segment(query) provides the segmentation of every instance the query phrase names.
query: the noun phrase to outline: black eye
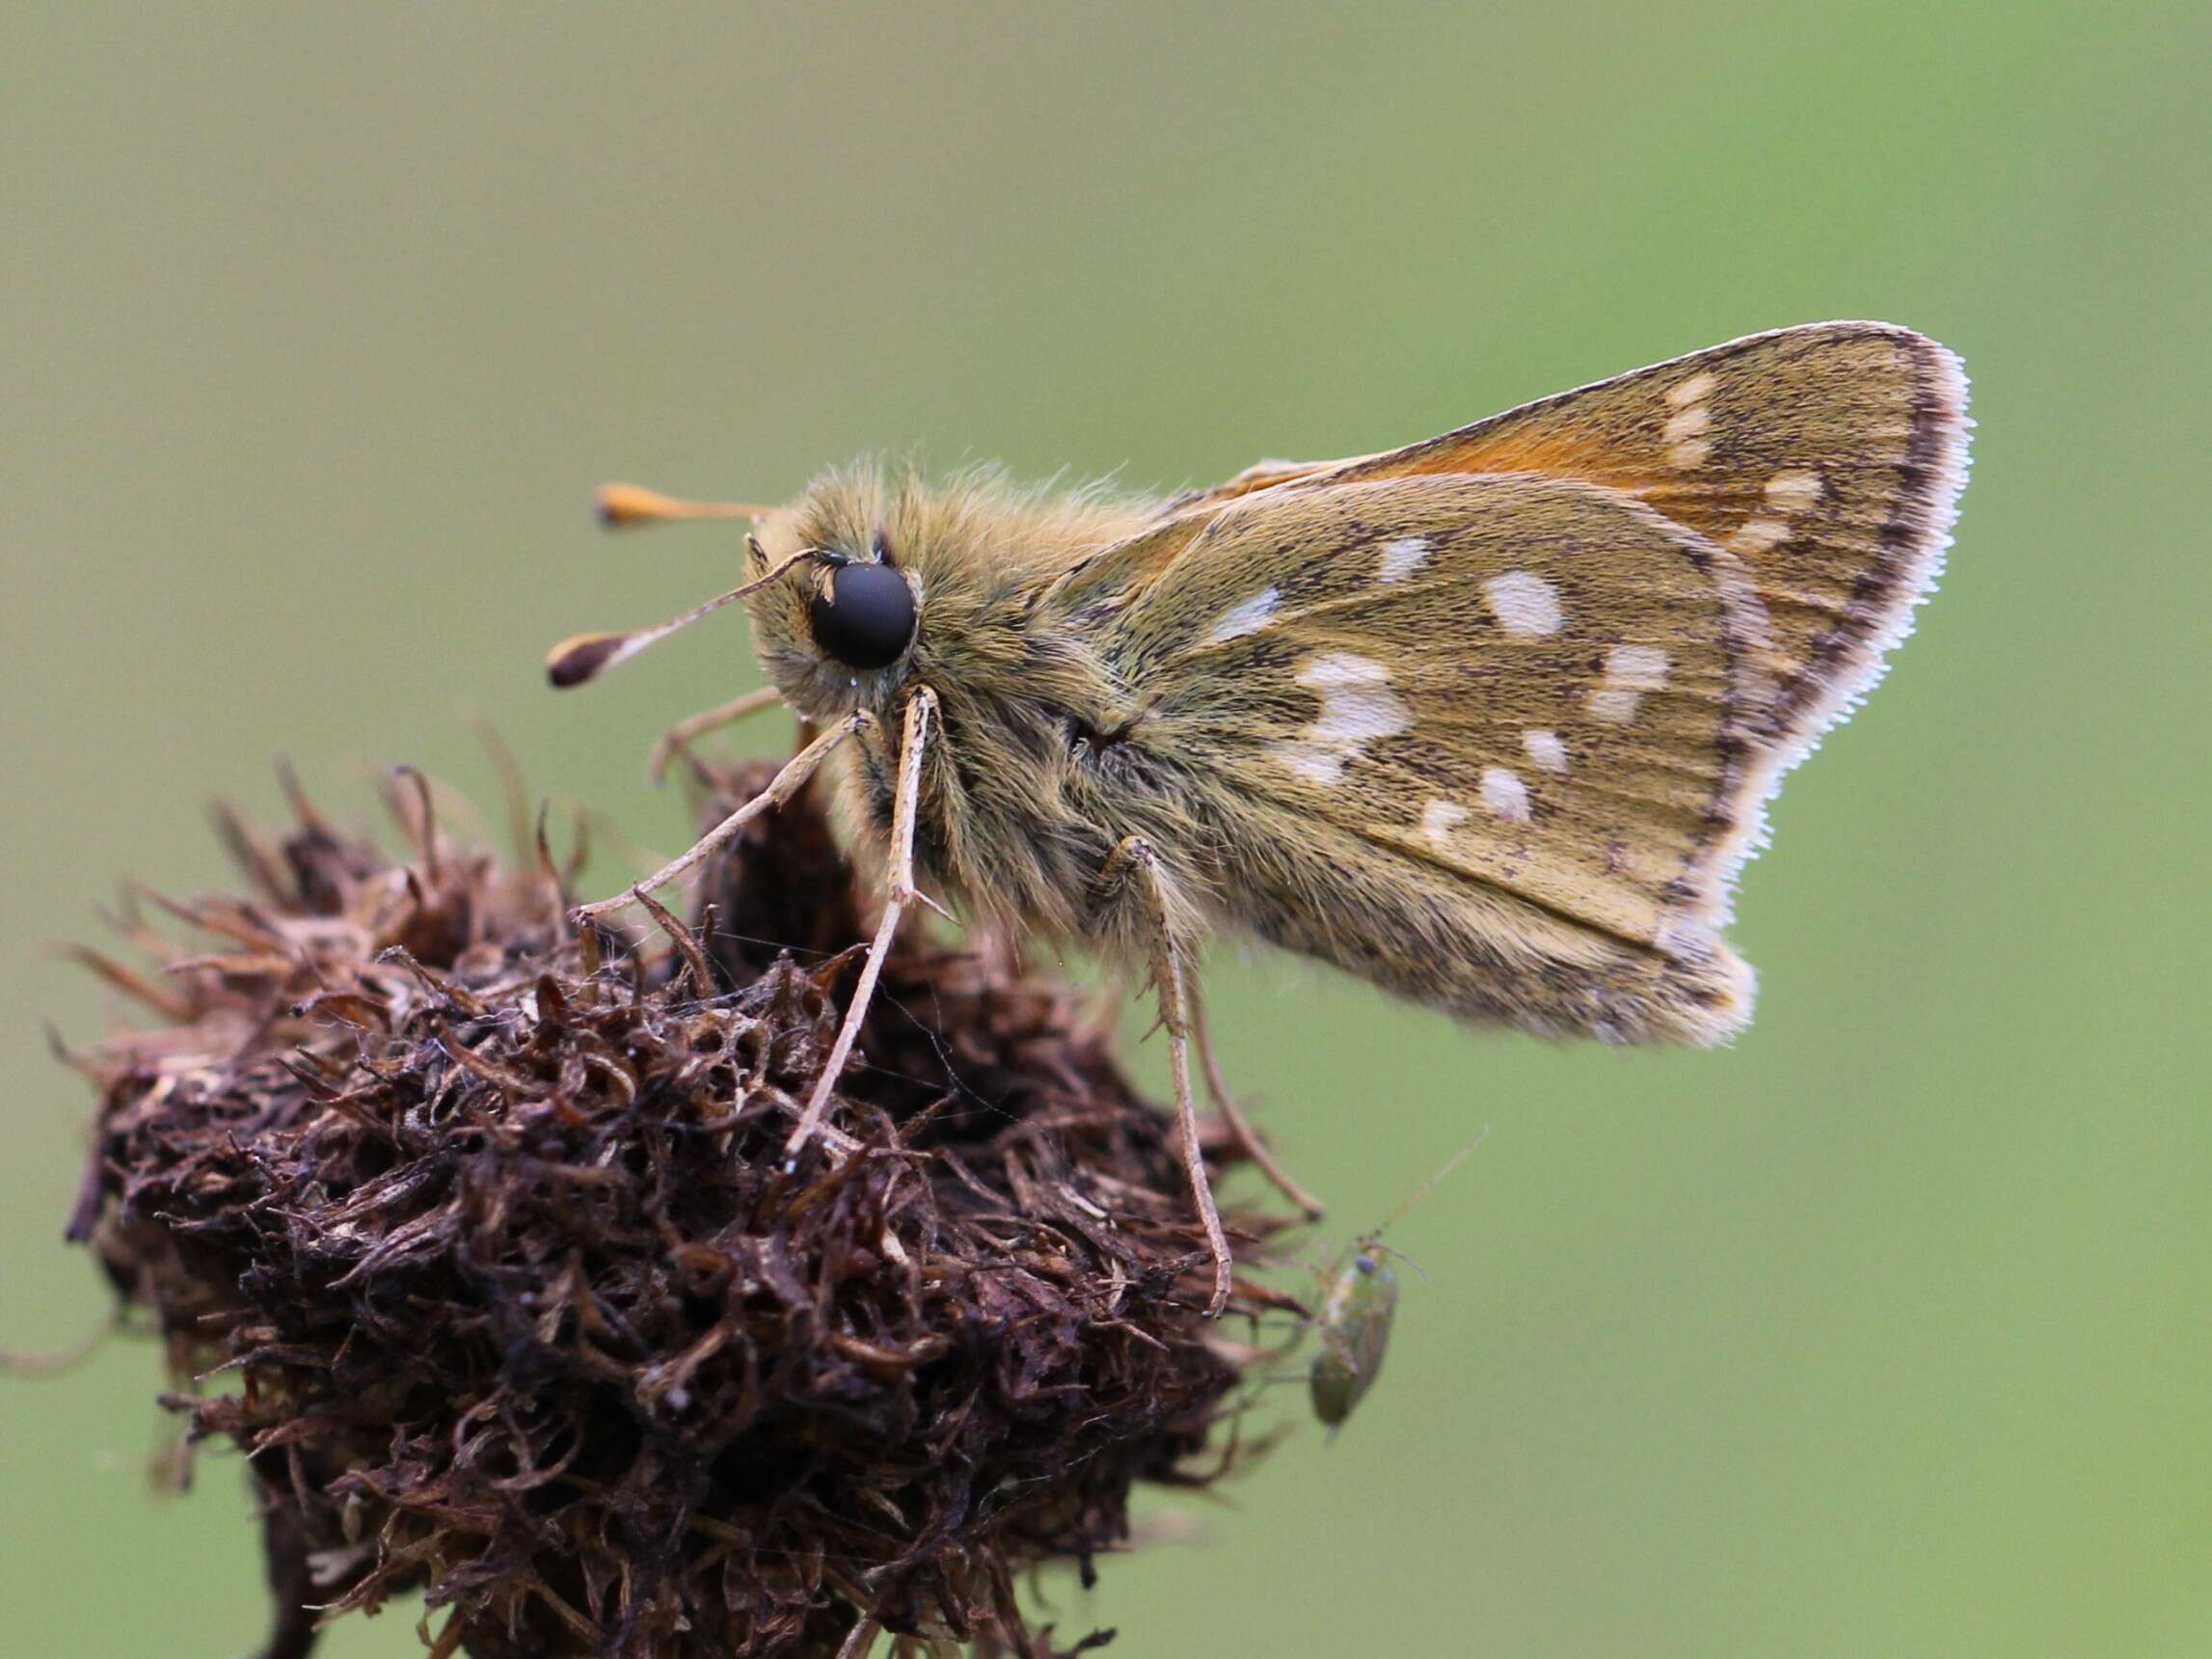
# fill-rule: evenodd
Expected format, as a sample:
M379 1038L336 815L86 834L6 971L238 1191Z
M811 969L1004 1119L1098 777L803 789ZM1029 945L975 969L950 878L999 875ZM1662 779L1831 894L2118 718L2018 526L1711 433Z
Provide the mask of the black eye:
M879 564L848 564L828 570L811 607L811 624L820 648L849 666L861 669L877 669L896 662L911 643L917 626L913 595L904 579L896 571Z

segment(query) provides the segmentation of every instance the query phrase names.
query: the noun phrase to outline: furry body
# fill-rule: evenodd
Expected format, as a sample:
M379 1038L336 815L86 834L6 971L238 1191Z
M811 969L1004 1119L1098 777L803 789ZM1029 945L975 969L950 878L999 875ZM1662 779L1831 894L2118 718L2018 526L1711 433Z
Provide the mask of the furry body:
M920 619L909 648L887 667L857 672L823 655L809 630L810 580L773 583L747 596L764 668L786 701L815 723L872 714L831 762L863 842L881 849L891 829L903 713L918 687L934 693L938 729L922 758L913 847L917 877L1018 931L1086 941L1125 964L1189 956L1210 931L1245 931L1463 1018L1617 1041L1718 1042L1749 1020L1753 976L1720 938L1737 868L1762 837L1764 806L1783 774L1871 684L1937 572L1964 466L1964 381L1951 353L1909 331L1879 324L1825 324L1758 336L1544 401L1407 449L1337 463L1265 463L1217 490L1164 503L1016 493L986 477L934 488L864 471L832 474L760 525L753 575L806 548L893 566L912 587ZM1116 851L1145 848L1158 903L1134 904Z

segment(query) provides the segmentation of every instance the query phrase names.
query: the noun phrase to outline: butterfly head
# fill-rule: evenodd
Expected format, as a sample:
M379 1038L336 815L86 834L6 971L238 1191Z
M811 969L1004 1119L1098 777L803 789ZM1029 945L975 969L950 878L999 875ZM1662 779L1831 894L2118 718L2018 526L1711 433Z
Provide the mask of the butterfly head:
M755 644L765 672L793 708L820 723L861 707L881 715L896 705L901 688L917 673L975 686L1035 687L1053 666L1039 659L1029 621L1034 596L1080 557L1128 531L1140 511L1099 492L1058 498L1010 487L995 472L968 472L932 485L906 468L877 469L864 465L824 474L793 506L763 517L748 547L747 580L758 581L802 552L808 556L784 580L767 583L746 596Z
M885 708L909 670L922 631L924 600L921 574L904 559L890 526L855 518L848 509L853 503L818 489L792 508L769 516L747 543L747 577L757 582L782 569L782 580L767 581L746 596L756 648L765 670L790 706L811 720L827 721L859 707Z
M609 485L599 493L599 514L610 529L683 520L750 518L757 528L744 537L745 580L738 586L661 623L642 629L574 636L556 645L548 659L549 676L555 687L579 686L737 601L746 601L763 667L785 701L805 718L827 721L863 707L881 712L908 673L922 631L922 574L896 556L894 533L864 495L834 476L789 508L682 501L628 485Z
M578 686L742 598L762 669L785 702L805 719L824 724L861 708L882 717L896 709L903 686L924 672L969 685L1035 688L1039 674L1049 676L1061 659L1047 650L1040 664L1029 624L1037 596L1082 557L1132 531L1151 510L1095 489L1060 497L1010 488L994 472L970 472L932 488L908 470L880 471L864 465L826 474L785 508L680 501L630 485L610 485L599 494L599 515L614 530L687 519L749 520L742 585L660 625L619 633L578 635L553 647L548 670L555 686Z

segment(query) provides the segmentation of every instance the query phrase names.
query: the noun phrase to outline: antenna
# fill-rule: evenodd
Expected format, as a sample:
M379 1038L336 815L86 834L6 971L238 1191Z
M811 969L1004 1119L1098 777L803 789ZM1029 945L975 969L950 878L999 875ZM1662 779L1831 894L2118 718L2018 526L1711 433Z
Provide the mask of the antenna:
M748 518L758 521L776 509L760 504L689 502L638 486L625 483L608 483L595 493L595 509L603 524L613 530L671 522Z
M582 634L558 642L548 655L548 677L557 690L583 684L738 599L776 582L796 566L823 551L809 547L793 554L762 577L724 593L661 623L647 628L626 632Z
M1478 1149L1491 1130L1487 1124L1467 1143L1392 1211L1382 1224L1364 1237L1367 1241L1379 1241L1385 1233L1422 1201Z

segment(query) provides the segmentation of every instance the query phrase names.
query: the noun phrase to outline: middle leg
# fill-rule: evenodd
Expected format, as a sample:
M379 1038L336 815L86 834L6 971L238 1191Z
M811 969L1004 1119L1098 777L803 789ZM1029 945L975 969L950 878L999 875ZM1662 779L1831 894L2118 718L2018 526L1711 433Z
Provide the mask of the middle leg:
M688 755L689 746L697 737L739 721L755 713L780 705L782 698L773 687L764 687L742 694L723 704L678 721L664 732L655 744L648 759L648 779L658 784L671 760L680 753Z

